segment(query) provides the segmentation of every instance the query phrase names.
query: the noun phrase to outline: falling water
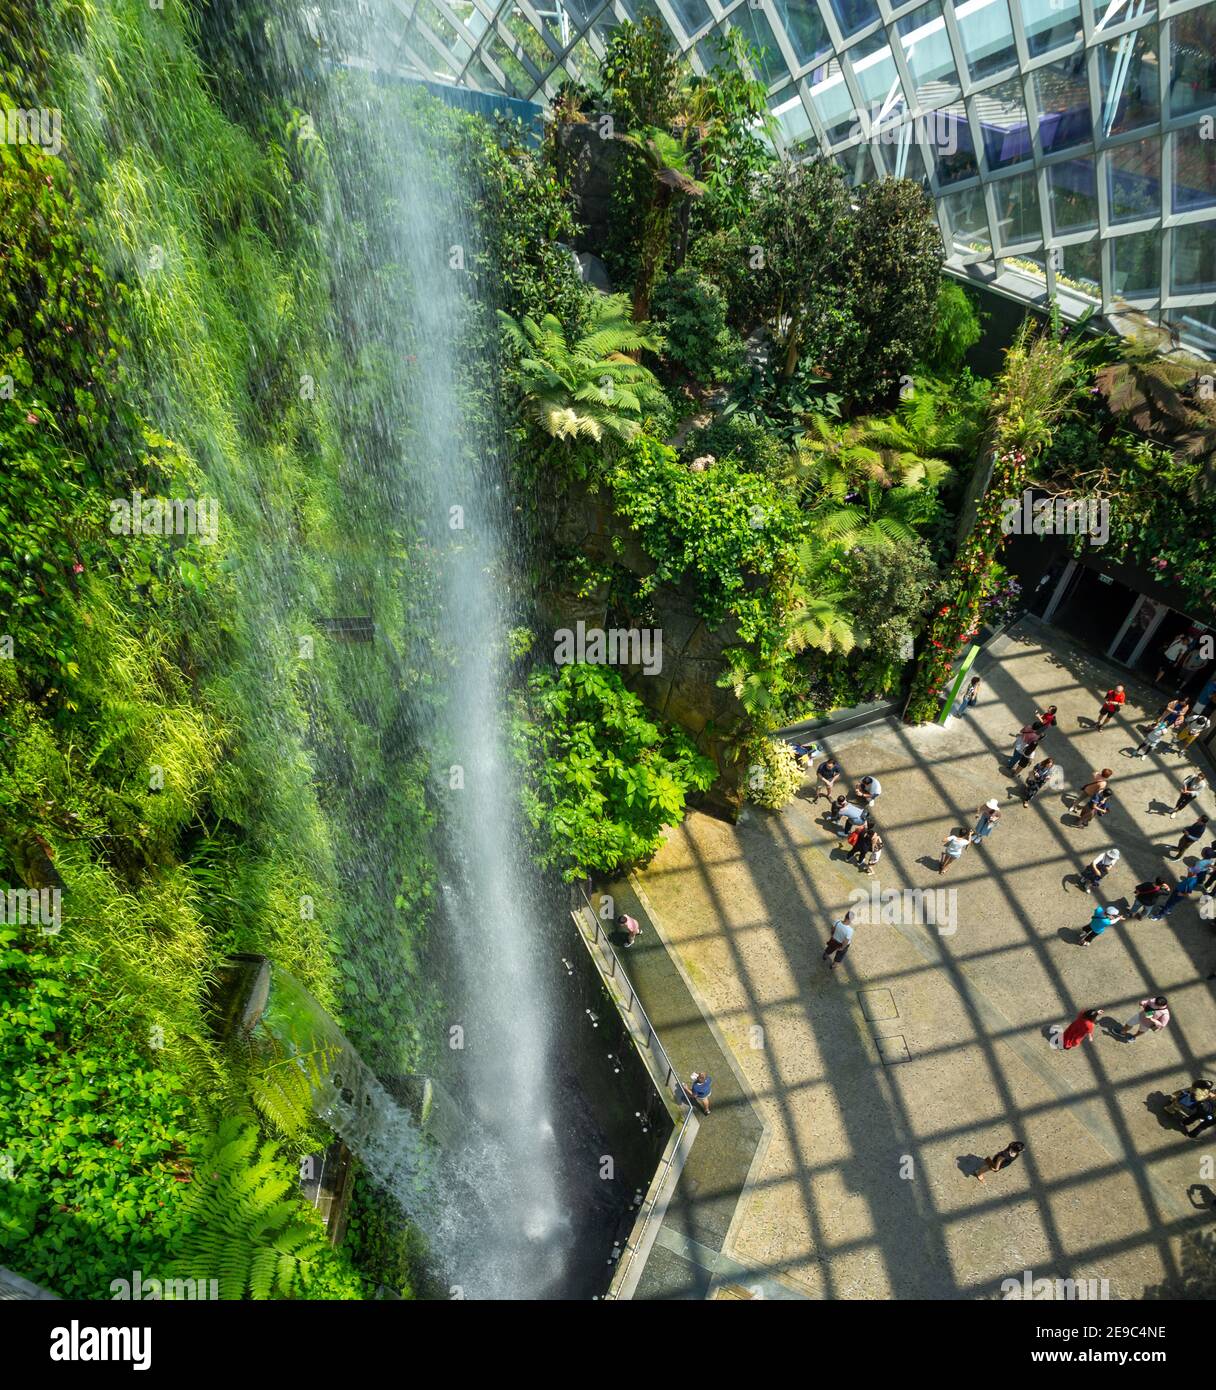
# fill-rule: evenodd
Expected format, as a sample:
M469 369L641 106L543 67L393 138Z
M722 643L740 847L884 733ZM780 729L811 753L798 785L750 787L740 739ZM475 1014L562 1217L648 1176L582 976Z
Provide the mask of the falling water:
M413 531L413 563L425 567L431 587L425 640L406 643L415 686L439 691L412 711L421 741L432 753L432 788L438 797L449 865L443 919L451 933L461 979L453 993L445 1079L473 1121L463 1151L443 1154L441 1184L447 1195L429 1233L447 1277L470 1297L534 1297L552 1291L561 1274L571 1228L559 1200L553 1113L548 961L541 958L545 928L535 882L517 827L517 802L504 729L505 649L512 581L520 566L511 549L499 441L485 416L470 425L470 386L492 369L460 346L469 315L471 258L482 230L467 219L472 197L414 114L417 104L360 77L334 72L342 94L333 107L370 142L366 196L391 211L384 252L401 266L412 289L403 319L385 326L375 305L359 330L383 349L388 374L380 410L408 412L410 430L384 501L396 491ZM330 233L343 246L342 273L371 280L379 267L364 261L339 216ZM352 52L374 52L374 30L353 34L344 31Z

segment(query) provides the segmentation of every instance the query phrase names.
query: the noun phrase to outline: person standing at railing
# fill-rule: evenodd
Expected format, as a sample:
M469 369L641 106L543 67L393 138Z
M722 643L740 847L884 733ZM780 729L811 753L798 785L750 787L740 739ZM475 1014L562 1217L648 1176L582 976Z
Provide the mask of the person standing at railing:
M695 1071L691 1074L689 1086L685 1089L690 1098L703 1112L707 1117L710 1113L709 1099L712 1087L712 1078L707 1074Z

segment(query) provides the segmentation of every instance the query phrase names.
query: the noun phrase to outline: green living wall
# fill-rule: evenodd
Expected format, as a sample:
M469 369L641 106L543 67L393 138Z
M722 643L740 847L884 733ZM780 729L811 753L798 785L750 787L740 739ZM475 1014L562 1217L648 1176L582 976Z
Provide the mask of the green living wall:
M224 1296L360 1297L385 1280L409 1293L417 1241L361 1196L349 1257L331 1251L305 1206L221 1260L213 1234L225 1220L250 1226L294 1188L298 1159L327 1139L306 1114L286 1117L267 1101L269 1080L223 1050L211 1033L206 1005L218 964L232 951L267 954L305 983L379 1072L421 1070L440 996L422 963L436 874L436 809L410 712L437 696L410 662L428 610L425 556L409 527L408 497L386 508L386 477L410 451L407 414L375 409L388 372L374 342L350 347L349 325L369 321L358 296L383 297L386 319L411 291L384 247L390 213L361 194L369 151L324 121L326 92L306 66L280 91L240 58L240 44L275 52L293 20L276 6L53 0L31 8L0 5L0 106L60 112L62 141L0 144L0 731L3 885L62 889L60 925L19 920L0 927L0 1260L64 1296L108 1297L111 1280L185 1269L192 1277L221 1274ZM516 313L571 292L572 270L553 245L564 216L486 126L423 101L428 125L482 196L473 213L492 231L470 257ZM115 534L115 503L135 495L197 500L215 530L191 535ZM374 643L339 641L330 620L373 617ZM351 287L343 257L371 260L366 288ZM351 100L420 101L360 86Z

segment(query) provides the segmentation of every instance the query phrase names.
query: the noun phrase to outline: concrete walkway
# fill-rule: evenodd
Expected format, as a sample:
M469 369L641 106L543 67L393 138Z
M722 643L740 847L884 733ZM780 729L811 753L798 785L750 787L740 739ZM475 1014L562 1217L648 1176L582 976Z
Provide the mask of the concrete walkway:
M688 1165L692 1177L658 1239L651 1296L722 1297L997 1298L1004 1278L1108 1279L1110 1298L1139 1298L1177 1274L1184 1237L1212 1224L1214 1142L1190 1141L1158 1116L1162 1094L1216 1069L1213 929L1190 899L1165 922L1122 925L1083 949L1076 940L1096 901L1126 902L1134 883L1176 866L1163 857L1192 817L1166 818L1187 762L1171 752L1132 762L1136 717L1152 715L1165 698L1036 624L1000 639L978 709L945 729L876 724L832 741L850 783L871 772L884 784L876 815L888 848L874 879L847 865L837 840L808 796L777 815L751 810L737 827L697 813L675 830L641 880L646 901L747 1084L715 1071L715 1115L702 1126ZM819 959L831 924L856 888L947 890L936 925L915 910L859 928L850 954L833 974ZM1018 728L1049 702L1060 706L1060 725L1044 746L1064 768L1065 792L1043 792L1028 811L1003 763ZM1063 1053L1050 1046L1048 1030L1095 1006L1122 1021L1148 993L1169 995L1174 1020L1166 1032L1127 1043L1101 1030L1082 1048ZM709 1031L688 1008L638 987L679 1067L701 1066ZM935 871L942 838L995 794L1005 813L993 836L939 878ZM1098 767L1113 767L1114 810L1081 830L1066 807L1072 792ZM1121 848L1123 861L1093 899L1077 890L1075 873L1109 843ZM1029 1146L1015 1166L980 1185L969 1173L1015 1136ZM1132 709L1104 731L1092 727L1101 692L1123 680ZM714 1140L714 1127L744 1105L750 1088L769 1135L762 1144L752 1124ZM697 1149L736 1151L743 1142L759 1156L745 1191L741 1151L707 1164L697 1183ZM709 1281L686 1278L692 1265L715 1272ZM724 1210L737 1197L738 1207L723 1240Z

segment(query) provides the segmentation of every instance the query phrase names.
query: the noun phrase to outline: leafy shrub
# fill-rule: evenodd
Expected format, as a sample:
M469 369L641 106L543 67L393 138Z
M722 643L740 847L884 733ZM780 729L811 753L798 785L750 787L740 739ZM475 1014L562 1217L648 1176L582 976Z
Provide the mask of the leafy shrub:
M525 812L536 834L538 859L543 866L560 868L568 882L596 873L610 873L648 859L660 845L663 827L681 822L688 793L708 789L717 774L713 763L699 754L683 732L663 728L649 717L639 697L629 692L615 670L580 663L534 672L528 683L527 697L512 722L515 754L523 777L522 798Z
M766 809L778 811L794 800L803 783L804 778L792 746L783 740L761 739L748 749L749 759L747 783L749 800Z
M931 372L943 377L953 377L962 369L967 352L978 342L982 334L981 318L972 295L954 279L943 275L940 281L931 327L921 363Z
M655 316L665 326L666 356L686 371L699 385L708 386L732 379L742 367L744 346L726 324L727 302L723 292L695 270L681 269L668 276L655 297Z
M749 411L736 410L719 414L706 426L690 431L681 454L686 459L709 453L718 460L731 459L747 472L774 477L789 467L790 448L781 435L771 429L768 422Z

